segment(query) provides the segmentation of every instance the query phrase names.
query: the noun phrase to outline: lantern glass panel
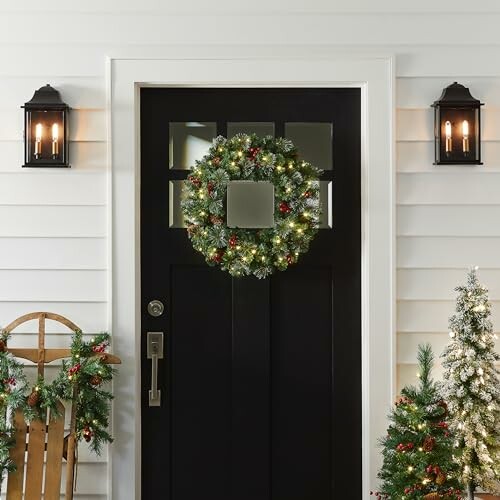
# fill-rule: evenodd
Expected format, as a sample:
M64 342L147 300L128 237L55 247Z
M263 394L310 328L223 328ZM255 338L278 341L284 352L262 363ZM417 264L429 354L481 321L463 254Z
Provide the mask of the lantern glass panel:
M26 131L27 135L26 146L26 158L29 163L38 164L60 164L65 162L65 120L64 111L60 110L28 110L26 113Z
M440 161L440 163L450 163L450 164L475 162L479 161L479 108L442 107L439 112L440 117L436 122L440 128L438 132L439 136L439 140L437 144Z

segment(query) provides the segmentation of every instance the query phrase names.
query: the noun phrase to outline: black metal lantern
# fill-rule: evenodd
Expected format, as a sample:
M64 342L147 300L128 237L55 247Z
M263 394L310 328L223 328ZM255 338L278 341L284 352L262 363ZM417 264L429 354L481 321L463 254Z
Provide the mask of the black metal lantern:
M435 165L477 165L481 164L480 119L480 107L483 103L472 97L468 88L455 82L444 89L440 99L433 103L434 111L435 159Z
M69 167L69 149L68 120L69 108L67 104L62 101L59 92L48 84L34 92L33 98L24 105L25 121L24 140L25 144L25 160L24 167Z

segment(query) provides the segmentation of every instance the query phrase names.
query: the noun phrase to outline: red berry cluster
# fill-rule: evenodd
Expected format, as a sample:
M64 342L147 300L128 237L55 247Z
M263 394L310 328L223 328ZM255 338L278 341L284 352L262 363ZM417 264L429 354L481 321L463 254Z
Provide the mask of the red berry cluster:
M68 375L71 376L72 376L78 372L81 368L81 364L79 363L77 364L68 370Z
M224 251L223 249L220 249L212 256L211 260L217 263L219 263L221 262L225 252Z
M410 442L405 444L403 443L399 443L396 448L397 451L400 452L411 451L414 447L414 443Z
M194 186L199 187L200 187L201 183L201 180L198 178L194 176L188 176L188 179Z
M389 496L383 493L376 491L370 491L370 495L373 495L377 497L377 499L388 499L389 497Z
M105 342L102 343L97 345L92 346L92 351L96 353L101 353L105 352L105 351L108 346L109 345Z
M257 147L252 147L248 149L248 155L247 155L249 159L254 160L260 151L261 149Z
M15 386L16 384L16 379L13 377L9 377L5 379L4 378L3 383L7 385L11 385Z
M279 207L279 211L282 213L287 214L291 212L291 209L289 205L285 202L280 202Z
M436 475L440 473L441 471L440 467L437 465L435 465L435 466L431 464L426 467L426 472L429 474L434 474Z
M237 244L237 240L238 242L237 236L233 234L229 239L229 244L230 248L235 248Z

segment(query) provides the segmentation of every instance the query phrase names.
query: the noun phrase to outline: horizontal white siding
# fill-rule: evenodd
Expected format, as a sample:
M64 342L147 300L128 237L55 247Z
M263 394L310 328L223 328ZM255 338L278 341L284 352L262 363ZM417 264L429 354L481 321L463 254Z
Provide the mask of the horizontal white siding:
M493 319L496 331L500 331L500 78L487 76L476 76L467 78L451 77L404 77L397 80L397 330L398 389L407 383L416 383L416 351L419 343L430 342L436 355L436 377L440 379L442 372L439 356L448 341L448 319L455 309L455 287L464 281L467 268L476 265L481 266L480 279L490 288L490 296L493 301ZM454 80L468 86L474 96L486 103L483 112L483 166L435 166L433 144L433 114L429 105L438 98L442 89Z
M230 0L220 0L212 6L201 0L192 0L188 6L183 3L165 2L158 0L144 0L140 2L125 2L118 0L108 0L104 2L97 0L88 0L83 3L74 3L63 0L53 0L42 7L37 0L24 0L23 4L11 3L5 5L0 11L7 12L39 11L83 13L110 12L115 13L120 12L132 13L141 12L167 13L185 12L196 15L214 12L221 13L250 13L256 15L274 12L279 12L283 14L308 12L331 13L347 12L352 13L363 13L367 12L382 13L407 12L418 13L441 13L446 12L469 13L485 13L500 12L497 0L482 0L477 6L468 2L456 2L456 0L442 0L438 2L431 0L421 0L417 2L402 2L398 0L378 0L375 4L368 3L364 0L337 0L334 4L329 0L318 0L306 4L301 0L289 0L285 3L279 0L256 0L250 4L236 4Z

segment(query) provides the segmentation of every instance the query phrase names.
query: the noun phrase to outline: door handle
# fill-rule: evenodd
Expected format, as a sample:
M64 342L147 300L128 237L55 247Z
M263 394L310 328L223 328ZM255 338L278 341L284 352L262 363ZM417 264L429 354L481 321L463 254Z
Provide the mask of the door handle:
M147 358L152 360L151 379L151 388L149 391L149 407L157 407L161 406L161 390L158 389L158 360L163 359L164 344L163 339L164 335L163 332L147 332Z

